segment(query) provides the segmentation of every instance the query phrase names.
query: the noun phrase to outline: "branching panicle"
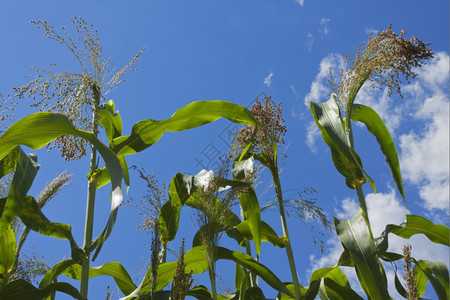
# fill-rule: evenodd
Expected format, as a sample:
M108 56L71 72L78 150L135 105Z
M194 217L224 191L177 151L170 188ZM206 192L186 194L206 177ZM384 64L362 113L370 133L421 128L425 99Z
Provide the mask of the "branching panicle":
M76 128L84 130L95 131L99 123L94 117L100 103L104 98L115 86L121 82L120 77L138 61L143 49L132 59L130 63L114 74L116 68L110 68L110 58L103 59L103 51L98 33L93 26L81 18L71 18L76 32L76 38L72 38L63 26L61 33L45 21L31 21L37 28L44 30L44 36L56 41L69 49L73 55L74 59L81 67L81 72L71 72L61 71L58 65L50 63L50 70L33 67L34 75L25 77L32 78L30 82L22 86L12 88L15 92L12 99L30 99L34 101L31 107L37 107L41 111L57 112L66 115ZM87 141L71 136L61 136L49 148L58 147L63 157L67 160L79 159L86 154Z
M192 285L193 281L192 275L192 271L187 274L185 269L186 265L184 261L184 255L185 253L184 248L185 242L183 238L180 248L177 264L176 273L173 280L172 293L173 298L171 299L178 300L184 300L188 291L189 291Z
M285 143L284 139L287 129L284 123L285 121L282 115L281 101L277 105L270 97L264 97L264 105L257 99L251 110L256 119L263 127L259 128L249 151L253 152L261 150L266 150L270 153L272 153L272 148L268 141L274 142L278 144L283 144ZM254 131L254 126L248 126L239 130L238 134L233 138L232 151L240 150L244 149L251 140L252 140Z
M346 56L346 62L350 67L345 71L341 71L338 85L337 86L331 76L331 82L335 93L337 94L339 103L346 113L350 112L357 93L367 80L372 80L372 87L386 86L390 95L395 91L403 98L400 86L403 76L409 84L410 79L417 76L413 69L426 63L424 61L433 57L433 51L428 48L429 43L425 43L414 37L408 40L403 37L406 31L402 30L398 35L393 32L390 25L387 29L375 35L374 39L370 34L367 44L361 44L352 62L350 56Z
M417 300L419 299L415 281L415 273L413 267L412 269L412 264L413 260L411 256L411 252L412 248L411 245L405 245L403 248L403 254L405 263L404 268L405 273L404 277L407 287L407 299L410 300Z

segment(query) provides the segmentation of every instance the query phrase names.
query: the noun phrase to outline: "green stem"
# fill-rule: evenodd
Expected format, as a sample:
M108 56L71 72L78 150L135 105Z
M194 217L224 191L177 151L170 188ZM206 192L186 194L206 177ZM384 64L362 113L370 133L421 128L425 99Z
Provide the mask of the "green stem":
M83 299L87 299L88 291L90 256L89 251L92 244L92 238L94 217L95 199L97 187L96 184L96 179L90 179L88 183L88 190L86 208L85 226L83 248L86 254L82 262L82 269L80 289L80 293ZM98 114L101 95L100 88L97 84L92 84L93 102L93 116L92 125L94 135L97 136L98 130ZM91 145L90 172L97 170L97 151L95 146Z
M213 300L217 300L217 295L216 280L214 264L211 264L208 268L211 286Z
M257 287L257 275L245 268L245 272L250 273L249 279L250 277L250 286L253 287ZM246 244L246 254L249 254L247 255L252 256L251 251L251 245L249 240L247 240L245 246ZM244 221L245 219L244 212L241 205L240 210L241 216L241 220Z
M352 150L355 150L353 134L351 120L351 108L346 111L345 120L345 127L347 139L350 146ZM361 208L364 212L365 213L365 217L370 229L370 225L368 216L367 207L364 194L362 189L362 185L358 183L355 183L359 204Z
M276 161L273 161L270 168L273 177L275 190L276 192L279 208L280 215L283 234L287 238L286 247L286 252L288 259L295 290L295 299L298 300L301 298L301 291L298 278L292 249L287 225L286 216L284 207L282 191L281 186L278 169Z
M86 209L85 228L84 232L84 236L83 249L87 252L92 244L92 237L94 216L94 212L96 191L96 180L90 180L88 184L88 191ZM87 299L88 287L89 273L90 255L91 254L87 253L82 262L82 268L81 281L80 292L83 299ZM95 147L92 147L91 159L91 163L90 168L91 172L95 170L96 166L96 151Z

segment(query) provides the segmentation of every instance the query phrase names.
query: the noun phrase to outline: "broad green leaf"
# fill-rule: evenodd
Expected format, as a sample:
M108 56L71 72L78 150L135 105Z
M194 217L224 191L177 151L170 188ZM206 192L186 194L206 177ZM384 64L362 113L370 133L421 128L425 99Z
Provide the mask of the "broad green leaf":
M204 242L205 237L213 235L218 234L223 231L228 232L228 229L230 229L230 227L225 225L211 222L210 223L203 225L196 233L193 239L192 246L192 247L201 246Z
M17 162L13 178L9 190L7 199L2 211L0 221L0 232L6 231L6 229L17 215L18 210L23 204L26 194L30 188L39 169L39 166L36 155L32 154L26 155L20 148L20 153Z
M190 296L197 298L195 299L204 300L210 300L212 297L211 293L209 291L205 286L201 285L199 286L197 286L188 291L187 295Z
M398 293L405 298L407 298L407 293L405 289L400 281L398 277L397 272L395 272L395 286Z
M250 278L251 274L248 272L244 277L240 284L239 291L238 300L245 300L246 298L246 294L247 290L251 287L250 282Z
M72 258L75 260L81 260L84 252L80 249L75 241L71 232L71 226L66 224L56 223L49 221L39 208L38 204L34 198L30 196L25 196L23 203L17 210L17 215L27 227L41 234L61 239L67 239L70 243L72 254Z
M44 288L48 286L53 282L57 280L57 279L65 270L73 265L78 264L78 262L72 259L68 259L60 262L54 265L43 277L40 282L39 287L40 288Z
M241 286L246 278L249 279L246 276L245 272L241 265L236 263L235 280L235 289L236 291L240 291Z
M271 242L274 246L282 248L286 246L285 238L278 236L274 230L270 226L270 225L263 221L261 221L261 241L267 242ZM234 229L227 230L227 235L234 238L236 235L240 236L242 241L240 245L243 246L243 238L250 240L254 240L248 224L248 220L247 220L234 227ZM239 243L239 239L235 239L238 241Z
M100 245L107 239L111 232L115 222L119 206L123 198L123 194L121 184L123 177L122 165L116 155L90 132L82 130L77 130L71 123L67 117L62 114L45 112L40 112L28 116L14 123L0 138L0 160L10 153L16 147L20 145L25 145L33 149L37 149L41 148L56 138L63 135L68 134L83 138L87 140L96 147L105 162L107 168L111 177L112 186L111 207L109 219L104 230L92 245L91 250ZM97 252L93 258L99 253Z
M351 114L351 119L354 121L358 121L364 123L369 131L376 137L376 139L380 146L381 150L385 156L386 161L391 171L394 180L400 193L405 201L406 201L400 169L399 161L395 145L393 140L383 121L377 113L370 107L359 104L353 104Z
M282 282L265 266L254 259L250 256L240 251L232 251L222 247L216 247L215 260L230 260L257 274L262 279L273 288L281 292L291 295ZM206 249L204 246L199 246L191 249L186 252L184 257L185 267L185 273L199 274L205 272L208 268ZM176 270L177 262L169 262L158 265L158 279L156 288L156 292L162 289L173 280ZM146 283L150 281L152 272L150 267L140 285L135 291L124 298L124 299L128 299L144 293L150 292L150 287Z
M251 287L247 289L245 293L245 300L264 300L266 299L262 291L259 287Z
M159 218L159 222L162 242L166 243L174 239L178 230L180 212L184 204L208 214L208 209L206 209L204 204L199 199L203 182L207 182L212 176L212 172L205 171L203 170L194 176L179 173L174 176L169 186L169 201L163 205ZM240 223L240 219L228 208L223 205L218 198L213 198L215 202L214 204L215 210L220 211L225 215L222 221L221 227L224 226L232 227ZM198 245L198 240L194 238L194 243ZM212 219L214 217L207 215ZM224 180L224 185L227 183Z
M7 174L13 171L15 168L20 155L21 151L19 147L16 147L10 152L2 159L0 161L0 178L4 177Z
M450 246L449 238L450 234L449 228L447 226L440 224L441 225L436 225L427 219L421 216L408 214L406 217L406 221L399 225L390 224L386 226L385 231L395 234L403 238L409 239L412 235L419 234L423 234L427 236L432 242L437 243L448 246Z
M0 290L0 299L19 300L40 300L51 295L55 291L64 293L71 296L76 299L83 299L77 289L68 283L62 282L58 282L52 283L43 288L37 288L32 285L24 280L20 279L9 283Z
M109 262L101 266L95 267L89 267L89 278L104 275L113 277L117 285L122 292L126 295L132 293L136 288L136 287L128 273L125 269L120 263L116 262ZM82 269L81 265L77 264L73 264L63 271L62 274L77 280L81 280L81 275Z
M425 290L426 286L426 282L429 280L435 291L439 299L449 299L449 271L447 267L444 263L440 262L436 262L421 260L418 261L414 260L415 265L414 270L416 272L417 276L416 280L420 279L421 283L418 284L418 288L419 296L421 296Z
M255 246L256 252L258 256L260 255L261 243L261 216L259 203L253 186L249 186L248 188L241 190L238 194L239 201L246 220L248 221L248 226L250 230ZM250 174L254 173L253 167L254 159L251 155L249 158L238 161L236 159L233 163L232 172L233 176L233 180L239 182L243 181L249 178Z
M11 225L6 228L6 230L1 233L0 238L0 285L6 276L12 269L14 265L15 260L16 242L15 233Z
M122 122L121 117L118 111L115 111L115 106L113 101L109 100L100 107L99 112L99 118L100 116L99 123L105 130L108 141L111 143L113 139L118 137L122 135Z
M278 293L276 300L287 300L296 299L293 297L295 294L295 288L293 283L289 282L290 283L284 283L287 289L290 291L291 295L291 296L288 295L284 293ZM300 289L301 293L303 296L307 294L307 289L300 285ZM301 298L304 299L304 297Z
M364 184L367 178L375 192L375 186L372 180L362 168L362 163L357 153L349 145L344 128L343 122L338 105L333 96L326 102L318 104L311 102L310 104L310 108L316 123L321 132L323 139L330 148L333 161L337 170L345 177L347 186L351 188L356 188L356 184Z
M315 299L317 294L323 299L362 299L355 291L351 289L350 285L347 278L340 268L336 267L329 267L327 268L322 268L314 271L311 277L309 287L305 295L305 299Z
M336 230L338 236L344 246L348 251L354 263L357 274L362 287L369 298L374 299L390 299L387 287L387 279L382 266L377 257L376 249L371 232L365 219L363 211L359 208L353 217L349 220L344 221L334 218L334 223Z
M139 152L151 146L159 140L166 131L173 132L182 131L194 128L213 122L222 117L238 124L249 125L256 125L257 123L250 111L245 107L225 101L199 101L193 102L178 110L169 118L165 120L159 121L149 119L138 122L133 127L130 136L122 136L114 139L112 143L113 150L119 155L127 155Z

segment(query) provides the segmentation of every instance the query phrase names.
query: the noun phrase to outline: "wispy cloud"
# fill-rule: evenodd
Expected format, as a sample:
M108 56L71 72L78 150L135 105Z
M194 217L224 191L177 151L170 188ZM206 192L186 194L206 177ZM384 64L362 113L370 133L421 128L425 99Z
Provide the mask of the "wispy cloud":
M295 2L299 4L301 6L305 5L304 4L304 0L295 0Z
M366 27L365 32L368 36L370 34L374 35L378 33L379 31L373 28L367 28Z
M330 19L328 18L322 18L319 23L320 25L321 26L319 31L321 32L323 36L328 34L330 30L328 24L330 21Z
M266 77L264 79L264 84L268 87L270 88L272 85L272 77L274 76L273 72L269 72L271 73Z
M307 36L307 40L306 45L309 52L313 51L312 50L313 44L314 46L314 38L312 34L310 33L308 33Z

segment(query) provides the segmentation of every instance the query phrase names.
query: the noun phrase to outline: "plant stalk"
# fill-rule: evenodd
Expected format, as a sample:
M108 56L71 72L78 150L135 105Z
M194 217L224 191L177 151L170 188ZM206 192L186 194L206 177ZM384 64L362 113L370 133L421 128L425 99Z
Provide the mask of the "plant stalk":
M97 187L95 178L89 179L88 186L88 190L86 208L85 226L84 235L83 249L86 253L82 263L82 269L80 291L82 298L87 300L89 275L90 259L90 248L92 244L92 239L94 216L95 200ZM101 95L99 86L94 83L91 85L93 97L93 127L93 132L96 137L98 133L98 114ZM95 146L91 144L90 172L97 170L97 151Z
M301 291L298 278L292 249L287 225L286 216L284 207L282 191L281 186L278 169L276 162L272 161L271 167L270 169L273 177L276 194L278 202L280 215L283 234L287 238L286 247L286 252L288 259L295 290L295 299L298 300L301 298Z

